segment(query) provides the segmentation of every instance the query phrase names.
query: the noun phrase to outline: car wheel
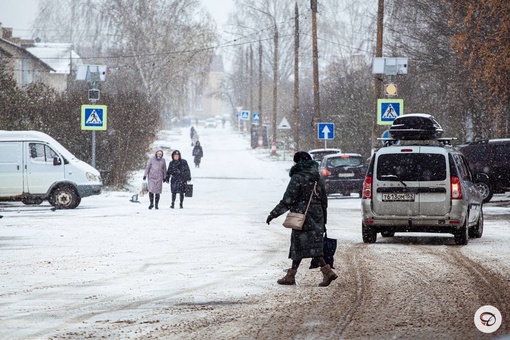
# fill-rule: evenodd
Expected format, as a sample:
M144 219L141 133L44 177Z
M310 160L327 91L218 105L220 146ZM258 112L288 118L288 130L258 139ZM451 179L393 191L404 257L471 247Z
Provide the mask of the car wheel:
M62 186L57 188L52 192L52 196L49 201L53 206L59 209L74 209L80 204L81 200L80 196L77 193L74 188L67 186Z
M383 231L382 233L381 231L381 236L384 237L394 237L395 233L396 232L387 231Z
M479 182L475 184L478 189L482 195L483 201L483 203L486 203L490 201L493 196L493 191L488 183L480 182Z
M480 215L476 225L473 227L469 229L469 237L474 238L481 238L483 233L484 220L483 217L483 211L480 211Z
M377 232L370 227L363 224L362 225L362 234L363 242L366 243L375 243L377 239Z
M470 217L466 216L465 222L461 229L457 231L454 235L454 239L456 244L459 245L467 245L469 240L468 229L468 224L469 218Z

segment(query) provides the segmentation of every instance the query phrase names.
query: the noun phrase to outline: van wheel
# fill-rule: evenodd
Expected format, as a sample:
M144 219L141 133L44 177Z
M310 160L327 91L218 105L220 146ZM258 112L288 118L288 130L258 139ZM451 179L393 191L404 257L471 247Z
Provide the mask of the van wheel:
M483 228L484 224L483 213L484 212L480 211L480 215L476 225L473 227L469 229L469 237L474 238L481 238L483 233Z
M62 209L74 209L80 204L81 200L80 196L77 193L74 188L67 186L62 186L57 188L52 192L51 197L49 201L55 208Z
M363 224L362 225L362 238L364 243L375 243L377 239L377 232L370 227Z
M461 229L457 231L454 235L454 239L456 244L459 245L467 245L468 243L469 238L468 231L468 226L467 228L469 218L467 215L466 218L464 225L461 228Z
M396 232L386 231L382 231L381 234L382 237L394 237L395 233Z
M480 182L476 183L475 184L475 185L482 195L483 203L486 203L490 201L493 196L493 191L488 183Z

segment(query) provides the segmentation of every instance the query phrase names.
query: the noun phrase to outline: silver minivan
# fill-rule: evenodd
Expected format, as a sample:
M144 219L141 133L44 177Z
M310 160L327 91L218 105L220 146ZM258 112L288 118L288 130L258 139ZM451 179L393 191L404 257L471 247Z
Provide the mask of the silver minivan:
M393 237L396 232L429 232L450 233L454 235L455 244L467 245L469 237L481 238L483 231L482 195L474 182L485 179L480 175L474 177L463 155L449 144L448 139L434 137L430 139L422 136L415 140L408 134L405 138L381 148L373 154L364 182L362 200L362 235L364 243L375 243L379 232L384 237ZM406 115L408 119L413 119L413 115ZM418 118L424 118L422 113Z

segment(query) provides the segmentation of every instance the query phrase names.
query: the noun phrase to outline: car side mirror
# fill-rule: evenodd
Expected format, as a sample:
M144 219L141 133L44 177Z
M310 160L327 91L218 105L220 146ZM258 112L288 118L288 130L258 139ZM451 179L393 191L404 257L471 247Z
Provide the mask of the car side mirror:
M61 165L62 163L61 159L59 157L55 156L54 158L53 156L53 165L56 166Z

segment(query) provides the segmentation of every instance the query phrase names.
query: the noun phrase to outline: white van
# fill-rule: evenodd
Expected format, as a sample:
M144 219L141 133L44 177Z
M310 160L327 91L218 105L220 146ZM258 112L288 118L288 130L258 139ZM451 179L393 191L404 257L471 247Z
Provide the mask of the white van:
M0 131L0 201L21 201L26 204L39 204L46 200L56 208L72 209L77 207L83 197L100 194L102 186L102 182L99 172L88 164L78 159L53 138L44 133L36 131Z

